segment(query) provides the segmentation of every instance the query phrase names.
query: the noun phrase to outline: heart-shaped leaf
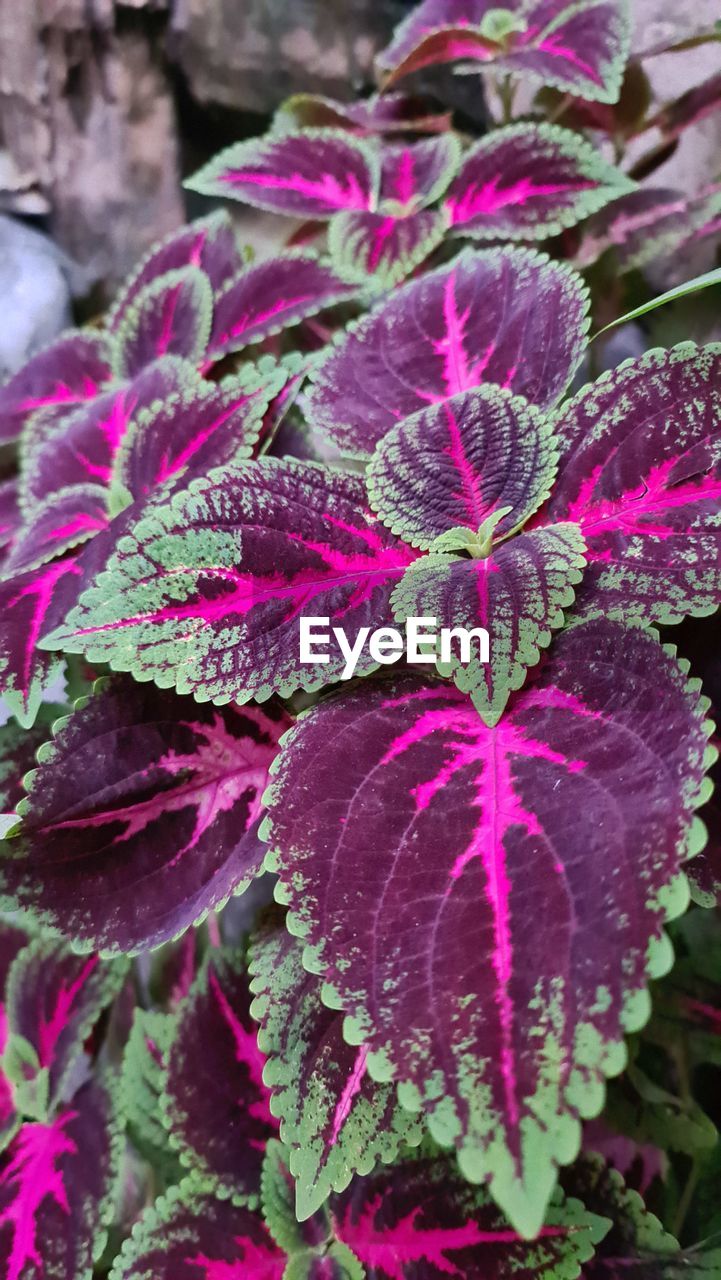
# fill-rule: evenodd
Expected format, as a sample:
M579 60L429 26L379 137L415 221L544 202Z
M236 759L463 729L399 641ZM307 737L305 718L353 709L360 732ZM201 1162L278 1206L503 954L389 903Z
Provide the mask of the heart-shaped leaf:
M315 370L307 410L309 418L345 455L367 458L391 426L418 410L485 383L500 385L546 408L555 402L565 389L580 360L586 342L588 297L579 275L531 250L505 248L479 252L467 250L451 263L404 286L351 329Z
M456 134L446 133L420 141L408 144L400 143L387 144L382 151L382 169L380 194L382 210L398 216L406 216L436 202L444 193L458 169L461 158L460 143Z
M689 613L711 612L721 601L721 346L699 348L687 342L669 351L652 351L615 369L581 392L560 411L555 424L562 451L559 474L547 512L550 520L573 520L580 525L588 546L588 567L577 598L577 612L622 618L672 622Z
M167 355L179 356L197 365L204 357L210 335L213 313L213 295L208 278L197 266L189 266L165 274L152 281L142 289L124 314L117 331L114 367L119 377L133 378L153 362Z
M461 235L492 239L539 239L558 234L633 188L634 184L618 170L603 160L596 148L573 132L553 125L524 123L493 131L468 151L446 198L452 224Z
M475 534L489 518L505 512L494 528L497 539L521 527L549 495L556 469L558 452L550 424L531 404L507 391L491 386L463 393L417 413L399 423L381 440L369 467L368 482L371 504L385 524L412 545L427 550L443 535L461 527Z
M380 183L380 165L377 153L371 145L340 130L321 129L305 132L270 135L234 145L219 154L186 184L190 189L206 195L234 198L263 209L296 217L325 219L342 210L375 207Z
M689 890L679 868L700 834L691 827L693 808L703 797L709 727L682 670L646 631L600 620L565 631L495 729L485 725L468 697L451 685L406 678L369 685L322 702L303 717L287 739L269 795L266 830L292 930L307 940L306 962L325 976L334 1000L347 1011L346 1036L370 1044L369 1068L375 1079L397 1079L403 1104L426 1111L436 1140L457 1147L464 1175L488 1186L516 1229L532 1237L542 1224L558 1165L574 1159L580 1140L579 1116L596 1115L603 1104L603 1079L624 1066L623 1031L641 1025L648 1015L647 975L662 971L671 960L662 933L663 918L684 908Z
M345 279L341 279L333 269L310 251L288 251L269 260L249 266L228 281L216 299L207 357L211 361L260 341L325 309L352 298L357 291Z
M334 647L326 664L301 662L300 627L302 616L327 616L343 627L348 644L354 644L362 628L378 626L389 619L389 595L415 554L365 511L365 486L359 477L307 463L267 458L241 466L229 465L174 497L169 504L151 512L119 540L105 570L44 644L73 652L83 652L120 670L130 669L138 676L224 703L323 685L339 678L347 664L339 647ZM358 663L359 674L374 668L367 651Z
M260 1023L257 1042L268 1059L263 1078L271 1088L271 1111L280 1118L281 1135L289 1153L289 1167L296 1180L295 1206L299 1218L305 1220L316 1211L332 1191L343 1191L355 1173L370 1173L377 1161L395 1161L404 1142L416 1145L423 1135L419 1121L400 1106L394 1086L375 1083L366 1068L367 1048L347 1046L342 1035L342 1014L326 1007L321 1000L319 979L307 973L302 964L302 946L283 927L257 932L251 946L251 988L255 996L251 1011Z
M616 102L629 46L629 25L627 8L622 0L592 0L582 4L560 0L511 0L499 7L491 0L423 0L397 29L391 44L378 57L379 66L393 81L428 66L459 61L479 67L489 63L494 71L525 73L589 101Z
M573 604L575 586L580 582L585 561L585 545L577 525L560 524L522 534L495 546L484 556L464 559L432 553L413 563L394 592L391 603L397 623L405 623L409 617L435 617L440 628L461 628L471 633L480 626L487 634L488 655L475 637L466 650L457 636L445 651L442 645L435 661L440 674L453 676L458 687L470 695L481 717L490 727L498 723L511 693L522 686L528 669L538 661L541 650L550 645L552 632L563 625L565 611Z
M188 997L178 1009L173 1039L168 1050L164 1103L164 1122L184 1164L199 1174L205 1183L223 1194L257 1204L265 1145L277 1133L277 1123L269 1108L270 1095L262 1080L265 1058L258 1045L256 1027L250 1015L250 995L245 967L232 955L213 951Z
M20 807L23 821L5 845L0 863L0 888L6 899L72 939L76 948L127 951L156 946L176 935L234 892L241 892L260 870L256 844L245 845L243 836L257 816L270 765L276 753L278 738L289 723L285 714L273 708L216 709L116 677L100 685L95 695L56 727L56 739L41 752L39 767L29 780L29 797Z
M349 211L334 218L329 229L329 246L334 265L343 279L374 289L390 289L417 268L441 242L448 227L448 217L444 211L424 209L404 217L365 211Z

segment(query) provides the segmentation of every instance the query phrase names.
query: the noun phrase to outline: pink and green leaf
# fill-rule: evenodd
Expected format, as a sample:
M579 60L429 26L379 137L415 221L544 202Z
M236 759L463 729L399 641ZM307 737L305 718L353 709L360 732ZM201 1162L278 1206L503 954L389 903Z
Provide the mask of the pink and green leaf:
M490 64L491 70L531 76L589 101L614 102L618 98L630 37L627 5L621 0L593 0L589 3L569 3L565 0L511 0L501 9L490 0L424 0L397 29L391 44L378 57L379 66L391 82L429 66L457 62L477 71Z
M337 215L331 222L329 232L329 247L335 269L343 279L373 290L387 290L398 284L423 263L442 241L449 225L447 214L439 209L423 209L407 216L397 217L387 213L363 211L350 211Z
M560 399L579 363L586 343L588 296L580 277L568 268L528 249L505 248L464 252L450 264L405 285L353 327L313 372L307 412L311 422L347 456L367 458L391 427L414 412L486 383L500 386L546 408Z
M551 642L553 632L564 624L564 614L572 605L585 562L585 545L577 525L559 524L528 532L497 544L485 554L468 558L431 553L412 564L391 598L396 623L403 624L411 617L435 617L439 627L467 629L485 628L490 637L488 662L480 660L478 641L472 641L469 660L460 652L458 639L454 641L449 662L438 653L435 666L441 675L452 676L458 688L469 694L483 721L490 726L497 725L512 693L522 687L528 671Z
M212 326L206 359L211 362L258 342L328 308L353 298L357 291L330 266L309 251L290 250L267 261L246 267L234 277L229 279L216 298Z
M367 1280L437 1280L449 1276L480 1280L572 1280L593 1255L596 1246L610 1228L606 1220L586 1210L580 1201L555 1192L537 1239L529 1242L512 1229L484 1189L472 1186L443 1158L428 1156L355 1180L345 1192L334 1199L330 1212L335 1234L363 1263Z
M125 1244L112 1269L111 1280L283 1280L288 1257L278 1247L258 1214L229 1200L218 1199L189 1177L148 1209Z
M721 526L718 513L721 496L721 346L698 347L686 342L669 351L652 351L615 369L578 394L558 414L554 425L562 450L558 478L544 518L579 523L588 546L588 566L576 602L578 613L667 622L677 621L686 614L709 612L721 603Z
M4 567L5 572L14 576L38 568L49 561L55 560L108 527L109 520L107 508L108 491L95 484L76 484L57 490L48 500L37 506L31 517L19 528Z
M588 222L575 260L578 267L586 267L607 250L613 250L615 269L622 272L641 269L654 261L667 259L682 252L690 252L706 239L721 235L721 185L713 184L701 192L689 195L677 190L644 187L615 200Z
M260 1024L257 1041L268 1059L263 1078L271 1090L271 1111L279 1118L281 1136L288 1150L289 1168L295 1179L295 1210L302 1221L310 1217L333 1191L343 1191L355 1173L369 1173L377 1161L395 1161L404 1144L417 1145L423 1135L419 1121L399 1105L394 1086L375 1083L366 1068L367 1048L346 1045L342 1032L343 1015L322 1004L319 979L306 972L302 964L302 946L283 927L258 930L251 944L251 989L255 996L251 1011Z
M210 336L213 314L213 293L207 276L197 266L189 266L164 274L144 287L124 313L115 337L114 368L118 376L133 379L148 366L166 355L175 355L198 365L202 363Z
M14 1080L26 1101L36 1096L39 1104L38 1111L24 1110L43 1120L63 1097L67 1082L82 1052L84 1044L103 1011L117 995L127 972L124 964L103 962L97 955L78 956L60 943L47 940L35 940L21 952L13 964L6 986L6 1007L9 1054L15 1039L21 1042L24 1067Z
M318 129L309 132L274 134L234 145L219 154L185 185L203 195L236 199L259 208L295 217L326 219L343 210L376 207L380 185L380 166L378 154L373 146L342 130Z
M388 143L382 149L382 166L380 196L381 210L403 218L438 201L444 194L457 173L461 160L460 142L457 135L449 132L411 143Z
M350 102L342 102L320 95L301 93L288 98L278 110L273 120L273 131L277 133L294 132L305 129L328 128L343 129L362 136L401 133L442 133L451 129L451 114L432 107L423 99L400 93L376 94L367 99Z
M4 443L13 441L19 437L23 428L33 415L41 413L45 423L52 422L71 407L93 398L111 377L111 342L101 333L71 331L58 339L50 346L33 357L0 390L0 440Z
M185 487L190 480L226 463L251 456L262 432L264 416L271 402L284 386L287 377L282 369L275 368L264 377L256 376L252 370L245 376L229 378L218 384L202 382L170 395L135 415L115 461L112 483L115 490L121 489L134 500L146 498L157 487L171 480Z
M551 124L524 123L494 130L468 151L446 197L451 224L460 235L491 239L541 239L558 234L634 188L634 184L619 170L603 160L596 148L573 132Z
M77 573L73 558L66 558L22 573L0 582L0 690L8 706L23 727L32 726L46 686L59 669L59 660L55 655L40 651L36 646L69 582Z
M111 479L113 461L135 416L176 393L202 383L192 364L172 356L167 356L153 363L131 382L104 393L66 416L53 430L25 431L22 447L22 501L27 512L33 513L35 506L60 490L72 485L108 485Z
M475 534L488 519L505 512L494 528L496 537L506 536L521 527L549 495L557 466L558 451L549 421L528 402L499 387L487 386L464 392L406 418L386 434L375 451L368 473L369 498L380 519L395 533L414 546L428 550L439 537L461 527Z
M270 1110L270 1094L263 1080L265 1057L258 1044L257 1028L250 1013L250 995L246 968L234 954L213 950L194 986L176 1014L173 1039L167 1051L163 1119L182 1162L218 1193L255 1204L260 1192L261 1171L266 1145L277 1134L277 1122Z
M347 1015L346 1037L370 1045L368 1068L376 1080L397 1079L403 1105L426 1112L435 1139L458 1150L463 1174L474 1182L485 1181L515 1228L530 1237L540 1228L559 1165L573 1160L580 1140L579 1116L598 1114L604 1100L603 1080L624 1066L623 1031L641 1025L648 1015L647 976L668 964L662 923L688 901L680 865L699 838L691 814L703 797L709 727L682 668L645 631L599 620L562 633L496 728L485 726L469 697L452 685L402 677L327 699L305 715L287 737L267 799L269 814L265 829L291 929L307 941L306 964L323 975ZM535 907L529 924L529 892Z
M337 648L327 664L303 665L300 660L300 621L304 615L330 616L353 644L362 626L375 627L388 620L390 593L415 554L366 511L365 487L360 477L307 463L267 458L214 472L145 517L119 540L106 568L44 645L86 654L115 668L222 703L323 686L340 677L346 662ZM358 665L359 674L374 668L367 650Z
M243 266L244 256L238 245L232 222L226 211L220 210L175 232L152 248L131 276L113 305L107 319L108 328L114 331L118 329L123 317L145 287L162 275L191 266L197 267L207 275L214 293L218 293Z
M119 1153L112 1095L105 1084L93 1080L81 1087L67 1106L58 1111L51 1123L25 1122L0 1159L0 1262L5 1280L64 1280L90 1277L93 1262L104 1246L107 1217L114 1186Z
M42 751L39 766L29 780L29 796L21 805L22 821L4 845L0 862L0 888L5 900L37 917L46 925L70 938L77 949L129 952L152 947L172 938L237 891L241 892L260 871L258 845L243 838L257 817L270 766L288 719L278 708L214 709L121 677L100 683L95 694L56 727L56 738Z

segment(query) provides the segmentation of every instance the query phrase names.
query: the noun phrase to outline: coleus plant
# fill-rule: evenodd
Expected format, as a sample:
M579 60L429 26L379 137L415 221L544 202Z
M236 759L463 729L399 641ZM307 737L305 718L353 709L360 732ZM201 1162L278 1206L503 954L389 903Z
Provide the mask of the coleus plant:
M5 834L0 851L0 1255L12 1280L111 1274L113 1280L504 1277L708 1277L721 1271L709 1198L719 1118L693 1097L692 1073L721 1067L716 979L693 958L721 945L713 721L719 695L703 629L721 601L721 346L656 348L588 382L600 273L578 274L611 246L628 254L619 270L648 260L643 227L661 255L684 228L714 239L715 196L693 218L601 157L592 134L612 134L628 43L626 11L616 2L491 6L478 0L425 0L378 59L382 86L442 63L501 80L506 107L517 77L564 93L564 123L510 120L471 140L442 105L392 89L351 105L303 94L281 107L267 135L223 152L190 185L294 218L287 249L251 263L222 210L184 228L150 252L101 323L63 336L0 388L0 439L16 456L1 485L0 684L12 719L0 730L0 782ZM413 618L431 618L453 638L400 660L391 638ZM306 663L300 639L305 619L320 617L356 656L350 684L342 645ZM491 657L462 650L464 631L488 633Z

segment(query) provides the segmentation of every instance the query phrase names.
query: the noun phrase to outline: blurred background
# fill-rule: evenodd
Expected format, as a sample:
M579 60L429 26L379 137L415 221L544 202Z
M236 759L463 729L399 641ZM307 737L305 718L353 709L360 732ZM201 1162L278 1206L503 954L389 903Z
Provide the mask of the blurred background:
M151 244L208 206L182 192L181 179L225 144L263 131L273 110L292 92L308 91L346 98L371 86L373 58L413 0L0 0L0 284L5 315L0 337L0 377L5 377L77 315L86 318L105 304L125 274ZM721 172L721 73L721 41L643 59L651 100L659 106L702 84L718 82L707 112L675 139L659 132L654 184L695 192ZM633 0L635 54L667 47L720 20L718 0ZM481 132L485 113L480 79L446 76L442 95L455 106L462 123ZM270 217L240 212L241 228L260 254L270 252L287 232ZM686 276L708 264L690 263ZM644 134L644 154L653 135Z

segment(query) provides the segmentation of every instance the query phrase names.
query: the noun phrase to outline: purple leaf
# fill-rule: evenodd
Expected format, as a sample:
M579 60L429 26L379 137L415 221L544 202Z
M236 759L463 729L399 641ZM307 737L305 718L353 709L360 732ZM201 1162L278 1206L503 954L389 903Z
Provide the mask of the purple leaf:
M0 870L0 883L6 898L74 941L75 947L119 952L157 946L182 931L232 893L242 891L260 870L256 844L249 861L243 836L257 816L270 765L276 753L278 738L289 723L284 713L272 708L214 709L119 677L99 685L97 693L57 726L56 740L44 750L26 801L21 805L22 823L4 847Z
M378 156L373 146L341 130L321 129L312 131L273 135L236 144L222 152L185 185L204 195L236 199L259 208L295 217L325 219L344 209L375 208L380 184L380 168Z
M15 1082L25 1090L35 1089L41 1108L36 1114L45 1120L47 1112L42 1102L50 1109L61 1100L65 1087L86 1040L102 1012L116 996L125 977L125 967L122 963L107 964L96 955L78 956L59 942L36 940L23 950L12 965L6 989L6 1009L10 1050L15 1037L20 1037L32 1056L32 1068L26 1058Z
M279 332L303 319L353 297L357 291L337 275L335 271L309 251L296 250L286 252L270 260L246 268L226 285L216 299L213 324L208 347L207 358L209 363Z
M192 266L200 268L208 277L214 293L221 290L229 279L236 275L243 265L243 255L239 249L231 220L226 212L221 210L183 227L152 248L124 287L107 318L108 329L117 330L125 314L143 289L159 277L169 272Z
M660 1221L646 1208L640 1194L626 1186L620 1173L606 1165L600 1156L583 1154L565 1176L564 1183L571 1193L582 1199L587 1208L610 1223L610 1229L600 1244L595 1257L584 1267L584 1280L618 1280L630 1274L641 1280L678 1280L681 1275L688 1275L690 1280L700 1280L700 1274L685 1264L677 1240L664 1230Z
M303 970L301 945L282 928L259 931L251 944L251 988L255 995L251 1013L259 1020L258 1044L269 1059L263 1077L271 1089L271 1111L280 1118L282 1138L289 1152L289 1167L296 1179L296 1212L303 1221L317 1210L332 1190L343 1191L355 1173L370 1173L377 1161L394 1161L403 1143L418 1144L423 1134L419 1122L400 1106L393 1085L376 1084L366 1068L367 1048L346 1045L342 1032L343 1014L327 1008L321 1001L319 980Z
M399 143L387 145L382 152L381 200L383 211L392 213L396 216L406 216L440 199L457 172L461 158L460 144L456 134L446 133L413 144Z
M546 408L560 398L582 357L587 326L588 295L579 277L568 268L530 250L504 248L479 252L466 250L450 264L403 287L355 326L315 371L308 407L309 420L347 455L368 458L378 442L395 423L422 408L487 382L509 389Z
M247 975L238 959L214 950L189 996L178 1011L174 1039L168 1051L164 1106L164 1121L184 1164L199 1174L205 1183L220 1193L253 1201L259 1196L262 1161L266 1144L277 1132L277 1123L269 1108L270 1095L263 1081L264 1056L257 1044L257 1030L250 1014L250 998Z
M553 1280L563 1276L578 1275L580 1265L592 1258L595 1244L607 1233L609 1223L587 1212L578 1200L566 1199L557 1191L537 1240L529 1243L515 1232L484 1191L469 1184L443 1159L423 1158L354 1181L346 1193L334 1199L331 1212L335 1233L364 1264L367 1280L439 1280L450 1275L472 1280Z
M680 191L667 188L639 187L611 202L587 222L583 230L583 237L574 261L580 269L592 264L607 250L612 248L615 252L614 260L621 270L639 268L655 258L668 239L674 244L688 232L687 210L688 200Z
M684 343L670 351L649 351L637 361L628 361L581 392L560 411L555 424L562 447L560 470L546 516L552 521L571 519L580 525L588 546L588 567L576 601L578 613L599 613L625 619L672 622L687 614L708 612L721 602L721 535L718 518L721 482L721 349Z
M434 1137L444 1146L456 1145L465 1177L485 1182L516 1229L531 1236L540 1228L558 1165L573 1159L580 1139L579 1117L597 1114L603 1104L603 1079L624 1066L623 1032L642 1025L649 1012L646 980L670 962L662 922L686 905L685 882L679 872L691 840L692 809L702 797L708 727L680 668L646 631L600 620L565 631L495 729L485 726L469 698L452 685L402 677L327 699L306 714L287 738L268 797L269 817L264 827L291 929L307 942L306 963L323 974L334 1002L347 1011L346 1037L370 1044L369 1069L376 1080L397 1079L403 1105L426 1111Z
M549 84L590 101L616 102L629 46L629 24L625 5L616 0L601 0L588 4L569 3L565 0L511 0L501 9L490 0L424 0L397 29L392 42L378 58L379 65L392 81L428 66L458 61L468 64L491 64L493 71L525 72Z
M388 214L363 211L351 211L337 215L332 221L329 231L329 246L335 268L343 279L374 289L388 290L401 281L423 263L443 239L448 226L448 217L444 211L425 209L401 218Z
M168 397L135 417L116 462L114 484L123 488L134 500L145 498L155 488L171 479L186 485L192 477L204 475L214 467L251 455L261 433L264 415L273 397L280 392L285 381L284 371L275 368L266 378L256 375L228 379L217 385L200 382Z
M67 708L60 704L43 703L40 707L35 722L31 728L23 729L15 719L11 719L0 728L0 813L7 815L14 813L25 794L23 778L36 765L36 751L51 735L52 723L67 712ZM3 955L2 946L5 926L0 922L0 991L4 980Z
M13 477L0 482L0 560L14 537L21 522L21 515L18 503L18 477Z
M106 1221L114 1185L118 1151L111 1095L106 1086L92 1081L81 1088L68 1106L58 1112L51 1123L24 1123L0 1161L0 1262L5 1280L51 1280L55 1277L89 1276L94 1258L104 1246Z
M17 955L21 952L28 942L28 934L22 929L3 920L0 923L0 1061L3 1057L7 1048L8 1035L6 1000L5 993L9 971ZM0 1062L0 1151L4 1150L20 1124L15 1105L14 1089L4 1070L4 1063ZM4 726L0 733L5 740L9 726ZM4 759L1 767L3 776L1 785L5 788ZM4 740L2 750L4 755L5 745ZM25 733L24 738L32 736ZM21 748L26 745L23 741Z
M282 1280L287 1262L286 1254L279 1249L258 1214L229 1200L219 1200L187 1178L147 1211L130 1239L126 1242L113 1270L113 1280L190 1280Z
M550 645L552 633L564 624L564 612L573 604L574 589L583 576L585 543L576 524L559 524L520 535L488 549L485 555L473 548L470 559L430 553L412 564L394 593L392 603L395 621L403 624L411 617L436 617L439 628L485 628L490 637L490 657L480 660L478 641L473 642L466 656L455 639L448 657L441 652L435 663L440 674L453 676L457 686L470 695L481 717L490 727L498 723L512 692L522 687L528 669L537 663L541 650Z
M106 568L59 627L43 641L44 646L89 654L119 670L132 669L136 676L222 703L322 686L339 678L346 664L340 648L334 646L327 665L300 662L300 620L306 615L329 616L353 644L361 629L388 622L390 594L415 553L366 512L365 486L359 477L307 463L267 458L246 465L228 465L149 513L119 540ZM375 667L366 649L357 667L360 675Z
M16 439L31 416L42 411L44 422L52 422L69 407L93 398L111 376L110 360L111 352L109 339L101 333L71 331L32 358L0 391L0 442L10 442Z
M634 187L632 182L600 156L596 148L569 130L549 124L518 124L494 131L469 150L446 198L452 224L462 235L491 239L539 239L558 234Z
M277 111L273 123L273 132L284 133L313 128L327 128L344 129L364 136L368 135L418 132L423 133L447 132L451 127L451 113L439 111L422 99L399 93L388 93L353 102L341 102L321 95L297 94L286 100Z
M32 508L59 490L71 485L108 485L111 479L113 461L134 417L155 404L193 385L203 385L192 364L173 356L166 356L148 366L133 381L100 395L86 405L70 413L49 433L43 430L35 435L32 429L26 433L23 443L22 497L26 508Z
M403 420L383 438L374 455L367 476L371 504L383 522L409 544L428 550L440 536L462 527L476 534L482 524L505 508L508 512L495 525L497 538L518 530L549 495L557 466L557 449L548 420L521 398L491 385L465 392Z
M37 567L60 556L77 545L88 540L108 526L107 491L96 484L72 485L53 493L47 501L37 507L30 520L19 529L11 550L5 563L5 571L14 575Z
M213 317L213 296L208 278L198 267L190 266L160 276L142 289L124 315L117 330L114 366L118 376L132 379L153 362L169 354L200 364L206 352Z
M0 582L0 689L6 702L23 727L31 726L40 703L43 688L59 668L56 656L38 651L38 640L48 626L69 579L78 573L72 557L30 570Z

